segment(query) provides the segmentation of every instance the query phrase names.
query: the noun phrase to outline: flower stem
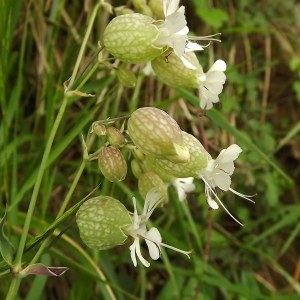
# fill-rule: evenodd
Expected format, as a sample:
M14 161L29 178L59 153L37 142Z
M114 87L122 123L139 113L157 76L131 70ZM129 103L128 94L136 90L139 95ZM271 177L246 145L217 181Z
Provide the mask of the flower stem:
M34 187L30 201L27 213L16 255L14 262L15 269L21 269L22 261L22 257L25 246L28 233L31 221L39 192L42 180L46 167L47 162L52 146L54 139L68 103L68 98L67 91L74 87L74 86L77 81L81 77L88 66L84 68L80 75L75 82L76 75L78 71L90 33L99 8L101 5L100 1L95 7L93 12L78 55L70 80L69 85L66 92L54 123L47 141L45 149L40 166ZM7 299L14 299L17 293L21 280L21 278L16 275L13 279L10 286L8 296L10 297ZM71 196L71 192L68 200L66 196L66 202L63 208L64 209ZM88 63L89 65L96 56L95 54ZM39 258L38 253L43 253L40 250L37 254ZM99 52L104 48L100 48L98 52Z
M6 300L13 300L15 299L18 292L19 287L21 282L21 278L18 276L14 276L11 282L9 290L6 297Z
M29 228L33 213L36 203L39 191L47 162L53 142L60 123L62 119L65 110L68 102L68 97L65 97L63 100L51 131L48 139L44 153L39 170L36 180L33 192L31 198L25 221L18 248L14 263L15 266L20 266L22 261L22 256L24 249Z

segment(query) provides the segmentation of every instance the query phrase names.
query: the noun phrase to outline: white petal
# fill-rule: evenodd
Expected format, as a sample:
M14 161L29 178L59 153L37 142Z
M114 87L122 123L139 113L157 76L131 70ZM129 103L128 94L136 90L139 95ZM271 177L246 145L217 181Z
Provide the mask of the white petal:
M204 50L204 48L198 44L193 42L188 41L186 45L186 47L185 52L198 51Z
M211 208L214 210L220 209L219 208L219 206L216 201L211 198L212 197L207 197L207 203L210 207Z
M146 236L154 242L161 243L162 239L160 234L157 228L153 227L148 231L147 230Z
M195 189L195 185L192 183L194 179L193 177L189 177L187 178L179 178L172 181L172 184L175 188L178 195L179 200L182 201L186 199L186 193L189 192L193 191Z
M213 103L219 102L219 99L217 95L214 95L211 93L205 88L201 86L200 85L199 89L200 107L207 110L212 108L213 107Z
M177 11L178 12L183 13L181 14L185 14L185 7L184 6L180 6Z
M150 61L146 63L145 66L142 71L145 75L149 76L150 75L155 75L155 73L152 68L151 63Z
M186 37L186 41L187 39L187 35L189 31L189 28L186 26L175 33L178 35L185 35Z
M195 66L187 60L184 56L180 56L180 58L183 63L187 68L192 69L197 69L197 67Z
M218 172L223 172L229 175L232 175L234 171L235 167L233 161L228 161L230 162L222 163L217 166L215 171Z
M230 161L234 161L239 155L242 151L242 150L238 145L234 144L233 144L226 149L220 153L216 160L216 164L222 164L226 163Z
M150 265L150 264L147 260L146 261L143 257L141 253L139 240L137 237L137 242L135 244L135 250L137 255L139 259L145 267L149 267Z
M185 16L182 13L176 12L166 17L166 19L162 27L166 27L170 31L170 35L172 35L176 33L185 28L187 24Z
M172 44L168 46L171 46L173 49L175 54L179 57L183 56L185 51L185 48L186 40L185 36L177 35L173 35L170 39L171 43Z
M226 63L222 60L217 60L213 65L208 72L217 71L225 71L226 69Z
M164 13L165 17L166 17L171 14L175 12L178 8L179 2L179 0L163 0L163 5Z
M229 175L223 172L221 173L219 173L213 174L213 182L214 186L216 186L220 188L221 190L226 191L228 190L231 184L231 179Z
M139 243L138 237L137 239L136 237L133 243L129 248L130 249L130 253L133 264L136 268L137 265L136 254L136 243Z
M223 86L226 80L226 77L224 73L223 72L215 71L214 72L209 74L207 72L206 76L205 81L201 78L205 77L202 75L199 79L203 82L202 84L212 93L217 95L221 93L223 89Z
M133 219L133 229L138 229L139 227L140 222L140 218L139 218L136 205L136 200L134 196L132 199L134 208Z
M150 256L153 260L157 260L160 257L161 253L159 244L161 243L162 239L160 234L156 227L152 227L145 235L145 240L147 244L149 251ZM149 238L150 240L146 239Z
M154 187L147 193L145 201L143 210L143 214L140 217L140 219L143 219L143 222L146 222L150 217L156 207L160 204L162 199L162 195L156 191L159 189L156 187Z

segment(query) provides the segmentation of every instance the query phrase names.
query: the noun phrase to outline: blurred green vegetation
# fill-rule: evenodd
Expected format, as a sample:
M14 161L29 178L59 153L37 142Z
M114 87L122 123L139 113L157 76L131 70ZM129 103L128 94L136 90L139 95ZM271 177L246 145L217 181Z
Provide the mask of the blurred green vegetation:
M300 211L299 198L300 120L300 39L300 4L296 1L261 0L221 1L194 0L180 2L185 5L188 25L192 34L201 36L221 32L222 44L214 43L197 55L205 71L218 57L227 63L227 81L221 97L221 104L201 118L198 100L190 91L170 89L153 77L147 78L141 72L144 66L126 66L136 73L138 80L134 90L122 87L117 81L116 73L101 65L91 69L91 77L80 90L96 96L90 98L74 97L70 99L49 155L29 233L32 238L41 233L54 221L82 160L81 134L86 135L92 121L128 115L138 107L153 106L163 109L175 118L182 129L195 135L200 140L207 139L210 153L215 158L220 150L235 142L244 149L237 162L232 187L244 194L257 194L255 206L228 192L222 199L231 213L244 223L242 228L221 210L210 213L207 208L202 182L196 182L197 190L188 197L188 205L178 202L174 190L170 190L171 204L154 213L152 219L154 225L160 228L164 243L183 249L195 249L190 260L171 250L163 250L161 261L151 261L150 268L132 266L128 244L106 251L93 251L80 241L78 230L72 216L60 224L51 237L52 242L40 261L49 266L66 266L71 269L60 277L28 276L21 282L18 299L112 299L107 284L117 299L269 299L283 300L300 299L300 258L299 251ZM9 209L4 229L11 242L17 248L34 184L49 135L63 98L63 82L70 78L89 21L97 1L90 0L80 1L43 0L21 1L1 0L0 5L0 101L0 177L1 217L7 202ZM87 164L71 199L69 207L77 203L101 183L100 187L93 195L108 195L119 199L133 212L131 196L143 201L138 194L136 181L130 173L122 183L111 184L101 176L97 163L93 161ZM104 7L99 8L84 56L81 67L93 56L106 25L112 17ZM12 278L1 262L0 267L1 281L0 296L4 300ZM37 245L23 256L27 263L37 250ZM111 1L113 6L126 5L132 8L130 1ZM102 143L96 139L93 146L96 150ZM212 226L211 241L206 237ZM65 231L59 240L54 238Z

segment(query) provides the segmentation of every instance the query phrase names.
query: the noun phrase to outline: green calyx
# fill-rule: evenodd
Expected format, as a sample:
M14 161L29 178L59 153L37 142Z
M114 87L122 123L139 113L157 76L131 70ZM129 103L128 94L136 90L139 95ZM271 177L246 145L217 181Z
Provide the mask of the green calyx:
M210 154L206 151L198 139L191 135L183 131L182 131L184 142L188 149L190 154L190 158L189 162L185 163L174 163L170 161L166 160L155 159L151 159L151 163L156 166L160 168L168 174L176 178L183 178L190 177L199 178L199 171L206 168L208 162L211 158Z
M121 84L126 87L130 88L134 88L136 84L137 79L135 75L132 71L125 69L119 69L117 72L118 79Z
M103 38L106 49L116 58L129 63L141 63L150 61L161 54L164 49L156 47L151 43L158 37L159 32L156 26L151 23L154 21L151 17L136 13L134 14L129 14L118 16L111 21L105 29Z
M185 66L179 57L172 52L167 51L158 57L151 61L151 65L154 71L161 80L168 85L172 87L192 89L198 88L198 83L197 76L198 72L203 73L202 68L194 52L187 52L184 57L198 69L190 69Z
M79 228L81 240L90 248L102 250L109 249L122 244L126 241L127 237L122 230L123 227L131 224L132 220L126 208L121 202L114 198L106 196L99 196L88 200L82 205L80 207L76 215L76 221Z
M128 131L131 138L135 145L147 156L151 158L165 159L177 163L188 162L190 157L188 149L184 143L182 133L180 128L174 119L170 117L167 113L159 109L150 107L145 107L136 110L131 116L128 122Z
M138 188L141 195L145 200L147 194L152 188L156 187L159 194L160 192L162 199L162 205L167 203L169 200L166 185L158 175L152 172L146 172L139 177L138 184Z

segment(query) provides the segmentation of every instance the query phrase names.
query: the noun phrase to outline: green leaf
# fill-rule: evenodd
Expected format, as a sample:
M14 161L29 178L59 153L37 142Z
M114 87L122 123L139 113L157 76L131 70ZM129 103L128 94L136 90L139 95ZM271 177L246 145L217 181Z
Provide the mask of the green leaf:
M13 246L10 242L6 236L4 232L4 225L6 218L7 206L5 212L5 213L0 223L0 251L3 258L9 266L12 266L13 255L14 255L15 250Z
M24 253L28 251L47 237L67 218L71 215L77 211L77 210L89 197L98 187L97 187L90 193L76 204L65 212L62 216L57 219L42 233L38 235L32 239L28 242L27 243L25 248Z
M196 11L197 15L201 18L208 24L214 27L221 27L225 21L226 22L227 22L229 18L227 13L225 11L218 9L214 8L212 9L197 9Z

